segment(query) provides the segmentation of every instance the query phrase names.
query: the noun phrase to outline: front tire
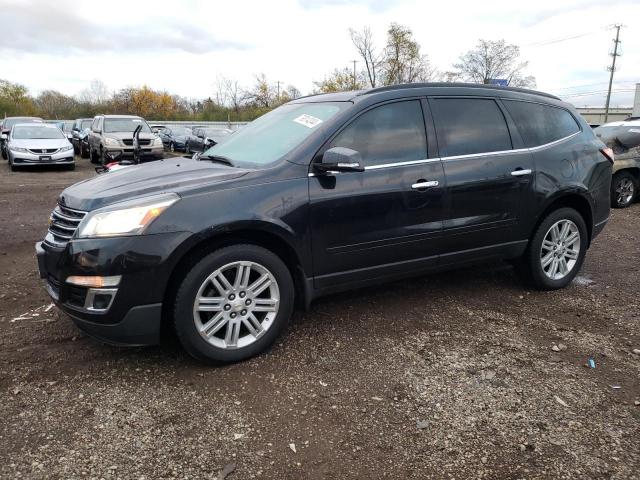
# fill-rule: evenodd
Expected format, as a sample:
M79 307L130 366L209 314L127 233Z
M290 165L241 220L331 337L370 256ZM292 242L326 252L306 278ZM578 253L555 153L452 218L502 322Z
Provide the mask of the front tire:
M637 194L637 183L635 177L630 173L626 171L620 171L614 175L611 186L611 206L614 208L627 208L632 204Z
M571 208L561 208L550 213L538 227L530 241L528 248L519 263L519 269L524 275L526 280L530 281L535 288L542 290L553 290L566 287L576 276L583 264L588 244L588 231L583 217L575 210Z
M178 289L174 306L174 326L181 343L187 352L199 360L220 363L237 362L251 357L267 349L284 330L293 311L294 301L294 284L288 268L277 255L261 247L246 244L226 247L207 255L189 269Z

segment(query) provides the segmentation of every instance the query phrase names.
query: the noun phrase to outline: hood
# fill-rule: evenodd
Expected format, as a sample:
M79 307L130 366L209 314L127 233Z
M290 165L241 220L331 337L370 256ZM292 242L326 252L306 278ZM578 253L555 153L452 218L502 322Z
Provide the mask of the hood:
M31 149L58 149L70 145L68 139L64 138L57 139L11 139L10 146Z
M114 203L137 197L163 193L174 192L180 194L200 187L221 184L247 174L249 170L240 169L206 161L199 161L184 157L179 157L146 163L103 174L93 178L74 184L63 191L59 198L61 204L80 210L89 211Z
M126 139L133 139L133 132L105 132L104 135L105 137L114 138L119 140ZM150 133L141 132L139 136L140 139L152 139L156 138L156 134Z

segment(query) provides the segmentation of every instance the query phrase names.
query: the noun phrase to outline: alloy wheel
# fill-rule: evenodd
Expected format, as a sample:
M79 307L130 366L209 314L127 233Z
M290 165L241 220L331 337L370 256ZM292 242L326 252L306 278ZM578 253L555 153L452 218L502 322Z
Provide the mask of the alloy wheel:
M579 230L577 226L573 221L566 219L562 219L553 224L547 232L542 243L540 254L540 264L545 275L552 280L560 280L567 276L574 268L578 260L581 246L581 239Z
M615 191L618 205L622 206L630 203L633 198L634 194L635 187L633 181L628 178L623 178L617 183Z
M196 295L193 307L193 316L196 328L204 340L215 347L222 349L237 349L245 347L260 339L272 325L278 313L280 298L279 287L274 275L265 267L255 262L247 261L237 261L225 265L215 271L204 280Z

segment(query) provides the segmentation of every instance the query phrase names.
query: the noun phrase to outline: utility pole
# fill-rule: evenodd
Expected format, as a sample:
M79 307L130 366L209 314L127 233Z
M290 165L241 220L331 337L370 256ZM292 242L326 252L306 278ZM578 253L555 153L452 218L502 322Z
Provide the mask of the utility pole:
M353 60L353 90L356 90L356 66L357 60Z
M280 83L282 82L278 81L277 82L277 100L279 100L280 96Z
M619 38L620 29L622 25L621 24L617 24L613 26L616 30L616 37L614 41L614 49L611 55L613 58L611 67L609 67L610 72L610 76L607 97L606 96L605 112L604 123L607 123L608 119L610 101L612 86L616 63L617 57L621 55L618 52L618 47L621 42Z

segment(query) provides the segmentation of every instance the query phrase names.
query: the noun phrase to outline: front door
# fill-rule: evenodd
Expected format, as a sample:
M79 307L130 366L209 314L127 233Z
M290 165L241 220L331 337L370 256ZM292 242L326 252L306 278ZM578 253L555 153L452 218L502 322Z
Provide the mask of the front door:
M382 277L389 277L427 269L437 265L438 239L442 227L443 209L444 176L441 162L437 159L428 159L424 117L420 100L406 100L376 106L359 115L331 140L325 148L346 147L361 152L366 171L311 176L309 180L313 236L312 245L316 288L327 288Z
M504 253L506 249L515 248L526 239L523 227L522 216L533 195L533 164L530 152L522 146L514 127L510 129L499 102L491 98L441 98L429 98L434 119L438 144L447 182L447 216L443 226L443 236L447 249L441 260L445 264Z

